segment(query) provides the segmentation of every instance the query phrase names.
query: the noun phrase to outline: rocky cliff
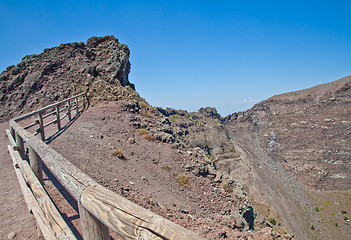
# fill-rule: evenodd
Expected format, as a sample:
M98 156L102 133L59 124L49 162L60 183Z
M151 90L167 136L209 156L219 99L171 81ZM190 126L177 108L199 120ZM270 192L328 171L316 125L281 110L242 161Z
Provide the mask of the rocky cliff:
M127 45L119 43L117 39L113 36L108 36L104 37L92 37L85 42L62 44L60 46L47 49L46 48L42 54L25 56L19 64L10 66L0 74L0 100L2 106L0 110L0 120L12 118L14 113L19 114L30 111L39 107L47 105L84 91L87 91L91 102L93 103L105 100L116 100L130 97L134 87L128 80L128 75L130 71L130 67L129 56L130 52Z
M309 89L278 95L261 102L245 112L235 113L223 118L219 116L214 108L202 108L196 113L189 113L172 109L160 110L163 114L171 119L174 135L187 148L201 148L207 155L211 163L223 175L215 180L224 182L231 178L238 180L247 191L258 213L255 223L259 227L261 219L276 219L299 239L321 237L326 234L333 239L346 239L347 233L350 229L348 222L343 220L342 216L327 220L322 220L326 216L340 212L348 206L340 206L339 202L345 202L350 201L351 178L351 144L351 88L351 76L330 83L321 85ZM334 208L325 207L322 215L319 210L324 198L327 203L332 196L336 197ZM336 229L332 235L328 229L341 225L345 226ZM312 226L318 227L318 231L311 230Z

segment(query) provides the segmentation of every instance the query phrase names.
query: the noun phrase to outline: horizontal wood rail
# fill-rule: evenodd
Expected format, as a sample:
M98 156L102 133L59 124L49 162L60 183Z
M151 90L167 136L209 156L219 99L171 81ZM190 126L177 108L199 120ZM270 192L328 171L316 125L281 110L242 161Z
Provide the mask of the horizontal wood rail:
M71 114L72 110L76 110L75 117L89 105L86 95L83 93L26 115L10 120L10 128L7 132L10 141L9 150L28 206L34 214L45 239L76 239L58 212L42 185L42 162L47 167L78 202L83 238L89 240L110 240L109 229L115 232L123 239L173 239L181 240L190 239L199 240L203 238L188 230L142 207L103 187L83 172L45 143L45 137L44 128L51 124L57 124L57 131L61 129L60 123L63 118L67 116L70 122L73 118ZM18 122L37 115L37 120L23 128ZM39 126L33 134L27 130L39 124ZM56 117L47 123L43 124L43 119L51 117ZM34 135L37 131L41 134L41 140ZM27 157L30 161L30 167L26 161ZM59 116L63 112L66 116Z

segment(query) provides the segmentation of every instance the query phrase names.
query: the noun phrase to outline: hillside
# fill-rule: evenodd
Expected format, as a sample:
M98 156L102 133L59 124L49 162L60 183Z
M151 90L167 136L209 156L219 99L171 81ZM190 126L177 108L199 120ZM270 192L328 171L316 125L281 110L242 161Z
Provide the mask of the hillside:
M263 227L254 227L255 211L247 194L239 182L229 175L217 170L207 154L201 148L185 146L172 129L171 120L140 97L128 79L130 68L128 47L112 36L90 38L86 43L71 43L45 50L41 54L24 57L21 63L7 68L1 75L1 93L0 98L2 106L0 114L0 118L3 123L10 118L58 101L82 91L87 92L91 107L79 117L71 127L50 143L56 150L104 186L141 205L210 239L230 239L256 237L267 239L291 239L290 235L282 235L268 227L268 220L262 220ZM69 209L47 182L47 187L55 203L63 212L76 210ZM24 229L13 226L9 220L17 218L6 213L8 225L0 225L2 234L11 229L17 229L19 237L25 235ZM4 209L11 209L11 203L4 200L5 204ZM124 153L122 157L112 155L116 151ZM79 223L73 218L76 230L80 228ZM2 148L6 148L6 142L1 143ZM2 170L11 172L11 168Z
M128 79L130 68L128 47L112 36L94 37L84 43L70 43L47 49L41 54L23 57L22 62L1 73L1 99L0 122L12 117L55 102L82 91L87 91L91 106L74 124L50 144L60 153L104 186L149 209L196 232L209 239L291 239L291 234L300 239L347 239L351 230L349 222L345 220L351 211L351 178L350 174L351 147L350 143L351 133L351 76L333 82L295 92L278 95L261 102L245 112L234 113L224 118L219 115L214 107L201 108L198 112L152 107L135 91L134 86ZM116 150L123 153L121 157L112 155Z

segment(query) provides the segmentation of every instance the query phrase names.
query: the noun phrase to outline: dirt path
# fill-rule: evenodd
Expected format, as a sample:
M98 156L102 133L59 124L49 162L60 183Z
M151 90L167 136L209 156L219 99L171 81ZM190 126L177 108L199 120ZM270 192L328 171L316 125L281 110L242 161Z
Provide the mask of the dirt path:
M39 239L37 236L36 223L33 215L29 213L28 209L25 202L13 167L11 158L7 150L7 146L9 143L5 131L8 127L8 122L2 122L0 125L0 166L1 164L0 173L0 201L1 205L0 210L0 240L11 239L21 239L35 240Z

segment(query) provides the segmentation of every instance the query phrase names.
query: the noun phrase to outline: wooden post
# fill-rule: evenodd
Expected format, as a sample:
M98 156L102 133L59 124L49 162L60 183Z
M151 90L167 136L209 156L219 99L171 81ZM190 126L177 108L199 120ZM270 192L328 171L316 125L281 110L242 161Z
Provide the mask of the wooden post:
M71 120L71 110L70 99L69 101L68 99L67 104L68 112L67 110L68 119L69 123Z
M30 165L33 171L42 185L43 185L43 176L42 165L42 161L40 157L32 148L33 147L29 147L30 163Z
M84 110L86 106L84 95L82 95L83 107Z
M56 110L57 124L57 128L59 132L61 129L60 116L59 105L56 106Z
M76 115L80 114L79 113L79 108L78 97L75 98L76 108Z
M18 147L18 150L22 159L26 158L25 157L24 145L22 137L17 133L15 134L16 138L15 136L16 140L16 143Z
M91 214L79 203L78 205L79 209L80 219L82 230L84 240L108 240L110 239L109 230L107 227Z
M43 122L42 113L40 113L42 112L38 113L38 117L40 132L42 142L43 141L45 141L44 125Z
M10 125L9 129L10 127L10 132L14 140L15 138L15 131L11 125Z

